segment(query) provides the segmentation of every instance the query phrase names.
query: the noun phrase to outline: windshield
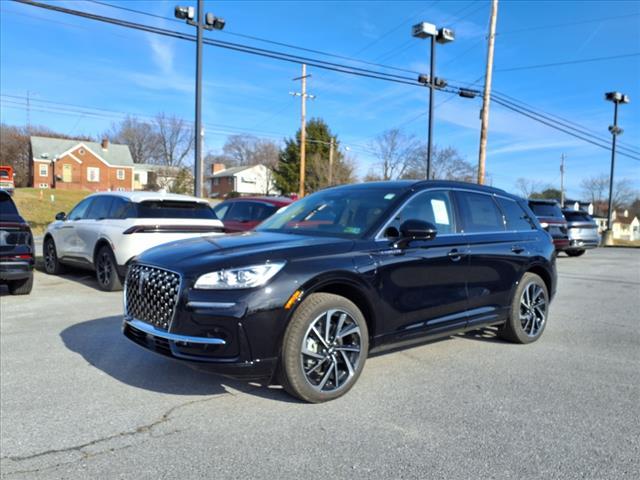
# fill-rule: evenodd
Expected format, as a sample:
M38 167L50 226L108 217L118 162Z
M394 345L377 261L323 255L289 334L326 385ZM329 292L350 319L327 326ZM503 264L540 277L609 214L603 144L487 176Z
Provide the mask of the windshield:
M528 204L537 217L554 217L563 218L562 212L557 204L543 203L536 203L532 202Z
M263 231L272 231L315 235L338 236L352 238L362 236L384 216L403 190L398 187L381 188L377 187L372 189L354 188L345 188L331 189L315 193L284 208L262 223L256 230Z

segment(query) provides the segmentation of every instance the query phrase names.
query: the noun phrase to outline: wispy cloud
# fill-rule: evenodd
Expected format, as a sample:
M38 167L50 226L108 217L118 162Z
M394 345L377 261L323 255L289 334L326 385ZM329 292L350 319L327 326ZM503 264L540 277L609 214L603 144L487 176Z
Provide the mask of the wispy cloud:
M152 52L152 58L157 67L160 68L163 73L168 74L174 74L174 49L169 40L153 35L147 35L147 39Z

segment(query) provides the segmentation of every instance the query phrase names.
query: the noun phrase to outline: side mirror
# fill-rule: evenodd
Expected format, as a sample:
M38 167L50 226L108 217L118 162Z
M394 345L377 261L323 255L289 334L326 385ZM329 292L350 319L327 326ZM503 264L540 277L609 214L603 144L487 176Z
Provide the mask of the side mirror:
M400 238L395 244L400 248L404 248L413 240L431 240L435 238L437 234L437 230L435 226L429 222L413 219L408 219L401 224L400 229Z
M66 215L65 212L60 212L55 215L55 220L63 221L66 219Z

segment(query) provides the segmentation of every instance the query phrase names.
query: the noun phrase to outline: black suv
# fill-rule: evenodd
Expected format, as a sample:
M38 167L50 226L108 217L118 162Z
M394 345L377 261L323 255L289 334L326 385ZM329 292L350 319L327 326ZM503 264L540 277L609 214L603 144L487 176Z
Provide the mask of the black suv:
M171 243L148 250L133 261L126 280L124 334L136 343L161 354L191 362L199 367L236 377L273 379L281 383L288 392L308 402L321 402L341 396L353 386L361 372L368 354L393 345L407 345L495 324L500 337L520 344L537 341L546 326L549 304L556 287L554 244L523 200L501 190L464 183L439 181L395 181L336 187L319 192L295 202L262 223L255 231L219 237L206 237Z
M28 223L20 216L16 207L8 192L0 190L0 284L7 284L11 294L18 295L30 294L33 284L33 271L35 251L32 233Z

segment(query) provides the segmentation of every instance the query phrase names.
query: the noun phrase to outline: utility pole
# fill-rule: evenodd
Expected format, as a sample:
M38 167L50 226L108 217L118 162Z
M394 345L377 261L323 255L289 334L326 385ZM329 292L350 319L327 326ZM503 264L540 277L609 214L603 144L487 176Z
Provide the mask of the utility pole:
M331 137L330 143L329 160L329 186L333 186L333 169L334 157L335 141L334 137Z
M312 75L306 75L306 64L302 64L302 75L293 79L294 81L301 80L301 92L290 92L291 95L301 97L301 127L300 150L299 193L298 194L299 198L303 198L305 194L305 188L306 150L306 99L310 98L314 100L315 96L306 94L306 79Z
M564 190L564 175L565 171L564 167L565 161L565 153L561 154L560 176L560 182L561 200L560 205L561 203L561 208L564 208L565 197Z
M478 184L484 184L485 176L486 151L488 130L490 101L492 78L494 50L496 28L498 8L498 0L492 0L492 5L490 21L490 27L488 39L488 45L483 104L481 112L481 126L478 169Z

